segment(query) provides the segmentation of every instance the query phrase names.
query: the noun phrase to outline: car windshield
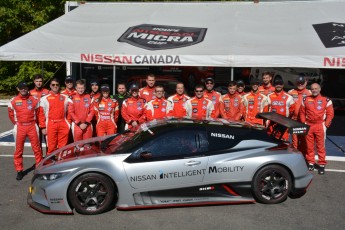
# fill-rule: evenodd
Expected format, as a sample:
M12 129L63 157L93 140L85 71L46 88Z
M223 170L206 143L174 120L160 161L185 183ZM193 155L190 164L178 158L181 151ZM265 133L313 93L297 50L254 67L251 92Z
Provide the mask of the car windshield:
M137 130L135 130L121 134L117 136L111 140L105 140L103 145L103 142L102 145L102 151L106 154L126 153L130 151L133 147L137 146L140 143L145 140L150 136L154 135L154 134L146 124L142 124Z

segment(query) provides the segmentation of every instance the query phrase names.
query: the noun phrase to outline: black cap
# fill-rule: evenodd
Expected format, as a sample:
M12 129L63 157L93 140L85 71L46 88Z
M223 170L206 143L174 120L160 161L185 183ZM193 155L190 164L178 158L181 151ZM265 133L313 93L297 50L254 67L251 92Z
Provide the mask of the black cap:
M244 87L245 85L244 81L243 80L239 80L236 82L237 86L241 86Z
M26 82L24 81L20 82L17 84L17 86L20 90L21 89L25 88L26 87L27 89L28 86Z
M278 75L277 75L275 79L274 80L273 86L274 85L284 85L284 82L282 78Z
M305 81L306 81L304 76L300 75L296 78L296 82L299 83L305 83Z
M206 82L211 81L213 83L214 83L214 79L212 77L208 77L205 79L205 83L208 83Z
M110 88L108 84L105 84L101 85L101 91L110 91Z
M66 76L65 81L73 81L73 77L71 75L67 75L69 76Z
M259 85L260 84L260 80L257 78L253 78L251 81L251 85Z
M90 80L90 85L95 85L93 84L99 85L99 83L97 79L94 79Z
M134 90L138 90L139 88L137 84L134 84L130 85L129 89L130 91Z

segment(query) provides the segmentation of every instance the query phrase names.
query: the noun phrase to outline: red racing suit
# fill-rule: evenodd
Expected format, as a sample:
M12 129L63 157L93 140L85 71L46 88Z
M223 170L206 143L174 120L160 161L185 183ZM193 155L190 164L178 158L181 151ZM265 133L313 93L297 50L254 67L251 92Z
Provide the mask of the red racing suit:
M39 101L40 101L41 97L45 96L49 94L49 90L44 88L41 88L39 91L37 88L33 88L35 89L30 90L30 95L31 95ZM45 136L42 133L42 129L39 128L39 139L41 148L42 150L42 144L44 138L45 140ZM38 118L37 120L37 125L39 126L38 122ZM38 115L36 116L38 117ZM46 140L45 141L46 143Z
M30 95L26 96L19 95L20 94L10 100L8 107L8 114L11 121L14 125L13 135L15 139L14 165L16 171L23 171L23 155L24 145L26 137L28 137L30 141L32 149L34 153L36 166L41 162L42 158L42 151L40 146L38 137L37 114L39 107L39 103L37 99Z
M31 90L30 91L30 95L32 95L35 99L40 100L40 98L49 94L49 90L44 88L42 88L39 90L35 88Z
M56 93L50 92L49 94L41 98L40 102L39 119L39 124L40 128L46 128L47 132L47 140L48 150L47 155L51 154L55 150L64 146L68 144L68 137L70 129L70 124L67 119L68 104L70 100L69 100L68 96L60 93Z
M294 101L291 95L290 95L282 90L283 91L277 92L275 91L267 96L268 103L270 112L275 112L284 116L292 118L291 117L293 116L295 107ZM274 130L275 125L268 125L268 134L271 134ZM283 140L288 141L289 136L287 131L285 132L282 137ZM276 132L275 137L280 137L282 133L280 132Z
M318 153L318 165L326 165L326 151L325 146L326 130L331 124L332 120L334 117L334 113L332 101L328 98L319 95L315 97L308 96L303 99L300 111L300 121L310 126L309 132L306 137L307 146L307 150L306 159L308 163L315 164L314 148L316 142L316 149Z
M155 87L149 88L151 87L146 86L146 87L139 89L139 97L143 98L147 102L148 102L156 98L155 93Z
M92 105L91 100L92 100L89 94L77 94L73 96L72 97L68 106L68 114L71 118L72 122L72 132L74 140L75 141L77 141L87 139L92 137L92 127L91 122L94 116L94 108ZM87 126L83 131L80 127L81 124L87 124Z
M210 119L214 117L214 106L212 102L212 101L203 97L200 98L194 97L186 101L185 105L186 111L186 115L188 118L192 118L200 120L206 120Z
M311 91L307 89L300 90L296 89L294 89L287 92L293 97L295 104L295 108L294 113L292 117L292 119L300 121L299 120L299 115L300 109L302 102L303 98L304 98L311 95ZM299 149L305 156L307 152L306 140L305 136L304 136L293 134L292 137L292 146L297 149Z
M222 118L227 119L233 121L240 121L242 117L242 115L244 111L244 106L240 94L236 93L232 95L228 93L221 97L219 110Z
M95 115L97 122L96 126L97 136L101 136L115 134L117 131L117 127L116 123L118 119L119 115L119 108L118 103L115 99L111 99L110 97L108 98L102 98L100 102L98 103L94 103L94 107Z
M155 119L162 119L166 117L169 112L167 109L171 108L171 102L170 102L163 98L155 98L147 103L145 107L145 114L147 121L151 121Z
M259 91L255 92L251 91L251 92L243 96L243 102L245 109L244 115L245 117L244 121L254 124L264 125L263 120L263 119L256 118L257 113L267 112L268 110L268 103L267 98L268 97L263 94L259 93Z
M181 95L177 94L174 95L169 97L167 100L170 102L171 108L168 109L169 113L168 116L171 116L177 118L182 118L186 116L186 110L185 105L186 101L190 99L191 98L184 94Z
M137 124L140 124L146 121L145 112L145 111L144 107L146 102L145 99L138 97L132 97L125 99L122 105L121 114L126 123L125 129L129 129L133 127L132 126L131 124L135 121L139 123Z
M69 90L67 88L63 90L62 89L61 94L67 95L69 98L73 98L71 97L77 94L77 91L75 89Z
M204 93L204 98L208 99L208 100L212 101L213 105L214 105L214 109L213 113L212 118L218 118L220 114L219 108L220 104L221 97L222 95L218 92L214 90L213 89L210 93L208 90L205 90Z
M258 86L260 87L258 89L259 93L263 94L267 96L269 94L274 92L275 91L275 87L270 84L267 88L265 85Z

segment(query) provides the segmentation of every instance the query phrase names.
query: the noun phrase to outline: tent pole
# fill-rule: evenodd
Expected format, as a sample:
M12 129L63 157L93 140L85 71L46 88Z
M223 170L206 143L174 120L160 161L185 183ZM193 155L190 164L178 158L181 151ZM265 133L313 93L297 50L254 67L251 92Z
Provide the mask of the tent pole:
M112 88L113 94L114 95L115 95L116 83L116 65L114 65L113 68L113 88L112 86L113 90Z
M231 79L229 80L233 81L234 79L234 67L231 67L231 77L230 75Z

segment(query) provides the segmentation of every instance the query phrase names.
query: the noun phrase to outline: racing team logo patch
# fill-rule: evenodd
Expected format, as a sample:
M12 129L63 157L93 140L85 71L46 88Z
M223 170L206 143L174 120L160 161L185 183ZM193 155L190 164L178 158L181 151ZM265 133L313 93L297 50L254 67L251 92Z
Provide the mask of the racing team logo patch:
M345 46L345 23L342 23L331 22L327 23L317 24L312 24L319 37L322 42L326 48L330 48L339 47Z
M158 50L179 48L194 45L203 41L207 31L206 28L184 27L160 25L143 24L136 26L131 27L117 40L120 42L125 42L132 45L145 49L152 50Z

